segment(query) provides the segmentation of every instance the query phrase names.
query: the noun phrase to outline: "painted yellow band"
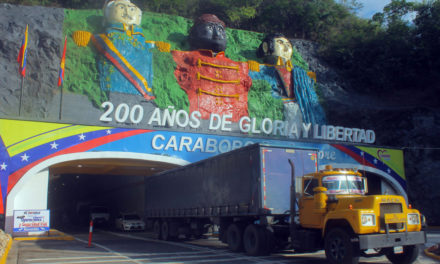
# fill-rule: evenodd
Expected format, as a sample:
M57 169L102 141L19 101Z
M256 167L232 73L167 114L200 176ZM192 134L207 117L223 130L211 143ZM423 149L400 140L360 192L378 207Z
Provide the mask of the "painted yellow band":
M240 82L240 80L229 80L231 81L225 80L221 80L212 78L205 76L201 75L198 71L197 76L197 80L203 79L215 82L222 83L226 83L239 84Z
M221 97L226 97L235 98L239 99L239 95L237 94L232 95L228 95L216 93L211 92L203 90L204 89L198 89L199 94L201 94L202 93L211 95Z
M221 68L232 69L237 71L238 73L239 69L239 66L231 66L221 65L205 62L200 59L198 59L198 67L200 67L204 65L207 65L212 67Z

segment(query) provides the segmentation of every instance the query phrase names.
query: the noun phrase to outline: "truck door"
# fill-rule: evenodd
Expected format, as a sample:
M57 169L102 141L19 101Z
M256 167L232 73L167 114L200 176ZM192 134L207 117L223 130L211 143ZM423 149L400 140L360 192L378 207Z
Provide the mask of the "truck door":
M309 228L320 228L324 214L315 210L314 211L315 205L314 193L313 189L319 186L318 179L313 177L303 177L302 181L303 191L303 195L300 200L300 222L302 227Z

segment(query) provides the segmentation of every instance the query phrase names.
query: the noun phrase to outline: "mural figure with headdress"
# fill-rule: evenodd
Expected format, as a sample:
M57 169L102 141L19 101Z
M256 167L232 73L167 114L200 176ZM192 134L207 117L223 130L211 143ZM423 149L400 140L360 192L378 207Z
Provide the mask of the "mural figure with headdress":
M180 87L187 93L190 106L190 112L199 111L202 119L208 119L211 114L228 114L232 115L231 121L238 122L241 117L248 115L247 99L247 95L252 83L251 79L248 74L249 70L248 64L244 62L237 62L226 57L225 52L227 41L225 23L216 16L212 14L202 14L195 22L189 33L189 41L192 51L181 51L175 50L171 51L177 66L174 74Z
M105 91L142 95L144 99L149 100L155 99L152 88L153 69L152 64L153 57L150 51L156 44L152 41L146 41L145 37L140 26L142 15L142 11L129 0L106 0L103 8L105 32L100 34L93 35L89 32L79 31L74 32L73 39L78 46L86 46L91 38L94 45L104 58L99 63L100 81L101 89ZM167 45L160 43L161 48Z
M257 57L262 58L265 63L253 68L250 75L253 79L262 79L267 81L272 87L272 96L281 99L284 105L284 116L286 121L294 122L299 124L304 123L325 124L325 115L319 103L315 90L316 76L313 72L309 72L300 67L292 65L291 59L293 52L293 48L291 43L282 33L273 33L265 36L257 50Z

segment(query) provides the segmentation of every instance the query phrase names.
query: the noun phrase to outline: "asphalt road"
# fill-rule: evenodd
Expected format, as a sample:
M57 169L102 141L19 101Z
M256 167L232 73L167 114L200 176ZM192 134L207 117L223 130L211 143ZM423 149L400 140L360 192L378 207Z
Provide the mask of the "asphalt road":
M324 251L308 254L293 254L289 251L262 257L252 257L232 252L228 250L226 245L213 238L179 242L155 240L151 238L151 234L147 232L139 232L131 233L101 230L94 230L92 241L92 247L87 247L88 241L88 232L78 232L70 233L75 239L70 241L58 240L46 240L14 241L7 260L7 264L46 264L51 263L76 264L99 263L119 263L123 264L144 263L241 263L306 263L310 264L319 263L326 263ZM440 242L440 232L428 232L428 243L421 250L427 247ZM377 258L361 258L360 263L391 263L384 257ZM439 263L428 257L421 251L418 260L414 263Z

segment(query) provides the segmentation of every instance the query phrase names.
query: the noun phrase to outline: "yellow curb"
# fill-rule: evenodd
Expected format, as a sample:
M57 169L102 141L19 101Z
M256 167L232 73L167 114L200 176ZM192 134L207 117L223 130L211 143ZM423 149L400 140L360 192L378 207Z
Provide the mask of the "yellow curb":
M26 241L43 240L74 240L74 237L66 235L65 236L49 237L18 237L14 238L14 240L19 241Z
M4 252L5 253L1 256L0 263L1 264L6 264L6 262L8 255L10 249L12 244L12 238L8 233L9 240Z
M64 233L54 229L52 229L48 232L59 233L59 236L45 236L27 237L18 237L14 238L14 240L19 241L25 241L44 240L65 240L67 241L74 240L74 237L69 235L67 235Z
M437 260L440 260L440 256L437 255L433 253L428 251L428 249L427 247L424 251L426 255Z

